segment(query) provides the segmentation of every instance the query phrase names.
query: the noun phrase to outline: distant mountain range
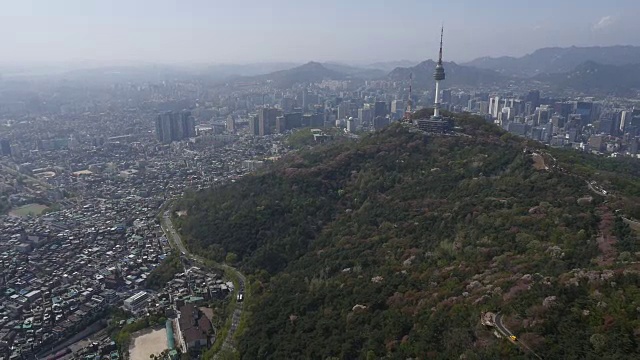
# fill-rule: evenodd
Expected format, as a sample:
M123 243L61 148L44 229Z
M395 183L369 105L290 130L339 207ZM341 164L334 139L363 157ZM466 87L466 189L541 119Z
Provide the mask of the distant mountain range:
M204 70L207 73L217 78L237 76L254 76L292 68L298 65L298 64L290 62L279 62L275 63L263 63L241 64L216 64L207 66Z
M509 82L520 82L524 85L533 81L559 90L570 89L585 93L635 94L640 87L640 47L630 46L545 48L521 57L480 58L464 64L445 63L447 77L444 87L473 87L503 85ZM386 79L396 81L407 81L412 72L415 88L433 89L434 85L432 75L436 65L435 61L429 60L418 63L406 60L392 62L383 62L356 66L333 62L310 62L302 65L294 63L260 63L239 65L227 64L176 66L153 64L126 64L108 67L84 65L70 71L63 69L41 69L43 75L47 70L57 78L74 81L87 81L118 82L135 80L154 82L179 78L186 79L196 78L217 83L267 83L279 87L290 87L295 84L314 83L324 80L361 80ZM0 69L5 74L17 74L24 75L35 74L31 69L4 67Z
M250 77L244 77L239 79L239 81L246 82L267 82L274 86L281 87L290 87L296 84L320 82L324 80L341 80L346 79L350 76L347 73L330 69L318 62L309 62L309 63L289 69L274 72L267 74Z
M387 75L388 71L384 70L380 68L370 67L362 67L354 66L338 63L321 63L325 68L348 75L356 78L369 79L382 78Z
M562 48L556 47L539 49L530 54L520 57L485 57L476 59L463 65L485 69L494 70L507 76L530 77L541 74L549 74L569 72L574 70L577 66L589 61L607 65L624 65L640 63L640 47L634 46L609 46L607 47L574 47Z
M341 64L312 62L290 69L278 71L272 73L250 77L241 77L236 81L245 82L267 82L279 87L289 87L295 84L320 82L324 80L341 80L354 79L358 80L373 79L386 79L396 81L405 81L409 79L409 74L413 72L414 84L417 88L428 88L433 86L434 82L432 76L436 63L430 59L412 67L398 67L388 73L378 69L368 69ZM503 81L507 81L508 77L491 70L481 69L458 65L454 63L446 63L445 67L449 76L447 86L473 86L497 84Z
M558 89L572 89L580 92L593 94L602 93L620 95L633 95L640 91L640 64L614 65L601 64L593 61L588 61L577 66L572 71L554 74L542 74L535 77L533 79L549 84Z
M501 74L493 70L481 69L468 66L459 65L453 62L445 62L444 65L447 75L446 86L469 86L492 85L508 81L508 77ZM431 88L436 85L433 77L433 73L436 66L436 62L432 60L428 60L422 62L415 66L411 67L401 67L397 68L388 74L388 79L396 81L408 80L411 73L413 74L414 87L423 88Z
M506 84L510 82L524 82L537 81L554 89L560 90L571 89L582 93L628 95L635 94L640 88L640 63L636 64L617 65L601 64L595 61L583 61L569 70L546 74L540 74L528 79L524 79L504 74L494 70L477 68L449 62L444 63L447 75L445 82L445 87L476 87ZM367 79L381 78L384 73L378 70L370 70L339 64L321 64L314 61L301 66L256 77L263 80L269 80L276 85L286 87L298 83L311 83L326 80ZM435 85L432 75L436 65L433 60L426 60L413 67L398 67L382 78L394 81L407 81L412 72L415 88L432 89Z
M387 72L387 73L399 67L411 67L415 66L419 63L418 61L404 60L400 60L398 61L378 62L374 63L364 66L364 67L372 69L379 69Z

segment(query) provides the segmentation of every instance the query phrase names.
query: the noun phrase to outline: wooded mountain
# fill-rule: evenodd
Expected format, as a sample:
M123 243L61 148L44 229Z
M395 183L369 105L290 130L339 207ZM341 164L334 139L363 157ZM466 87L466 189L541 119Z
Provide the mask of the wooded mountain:
M621 95L636 95L640 89L640 64L632 64L617 66L600 64L595 62L589 61L578 66L570 72L558 74L538 75L533 79L543 82L551 84L557 88L562 89L571 89L582 92L592 94L603 93Z
M242 78L241 81L256 81L263 82L268 81L273 85L279 87L290 87L296 84L307 83L320 82L324 80L341 80L349 78L348 74L330 69L326 67L322 64L317 62L309 62L309 63L289 69L273 72L268 74Z
M445 62L444 65L447 75L446 86L469 86L492 85L500 83L506 83L508 78L492 70L481 69L467 66L462 66L452 62ZM414 86L418 88L431 89L435 88L435 81L432 76L437 63L432 60L426 60L413 67L405 68L395 68L388 76L389 80L400 81L408 81L410 74L413 73Z
M524 77L528 77L540 74L561 73L573 71L575 67L588 61L609 65L640 64L640 47L634 46L583 47L574 47L565 48L555 47L539 49L530 54L518 58L505 56L496 58L484 57L476 59L463 65L493 70L503 74Z
M310 62L300 66L263 75L239 78L238 81L256 81L260 82L269 81L276 86L283 87L290 87L295 84L318 82L325 80L337 80L354 79L358 80L384 78L386 73L377 69L369 69L334 63L326 63ZM458 65L454 63L446 63L445 68L449 76L447 80L450 86L469 86L492 85L508 81L508 78L493 71ZM414 84L417 88L431 88L435 85L432 75L436 65L434 61L427 60L413 67L405 68L396 68L386 75L387 79L398 81L408 81L410 72L413 72Z
M387 73L399 67L411 67L416 65L420 62L417 61L405 60L397 60L399 61L394 61L378 62L367 65L366 68L379 69L387 72Z
M631 359L640 357L640 276L638 235L623 221L621 214L638 217L640 167L637 160L600 158L571 151L552 150L504 132L478 118L466 115L455 115L455 124L463 136L429 136L398 123L356 141L343 140L287 155L269 169L218 189L189 193L177 207L188 215L175 219L192 251L220 261L231 251L237 255L239 267L249 274L247 291L251 294L245 309L251 316L237 343L242 359L425 359L466 359L531 358L506 340L497 338L479 322L482 311L502 312L507 327L545 359ZM585 181L596 181L611 194L606 198L590 190Z
M299 65L294 63L283 62L281 63L261 63L239 64L217 64L209 65L202 69L200 69L202 73L216 79L224 79L241 76L255 76L274 72L289 69Z
M384 78L388 72L380 69L371 67L371 68L360 67L337 63L332 63L326 62L321 64L328 69L352 76L352 77L362 79L371 79Z

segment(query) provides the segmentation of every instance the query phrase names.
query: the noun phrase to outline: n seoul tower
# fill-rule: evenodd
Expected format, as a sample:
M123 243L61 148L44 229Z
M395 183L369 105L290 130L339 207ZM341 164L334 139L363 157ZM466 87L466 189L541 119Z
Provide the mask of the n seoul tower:
M433 119L440 119L440 93L439 95L440 87L440 81L445 79L445 71L443 65L442 57L443 53L443 26L441 29L441 37L439 55L439 59L433 76L436 81L435 97L434 112Z

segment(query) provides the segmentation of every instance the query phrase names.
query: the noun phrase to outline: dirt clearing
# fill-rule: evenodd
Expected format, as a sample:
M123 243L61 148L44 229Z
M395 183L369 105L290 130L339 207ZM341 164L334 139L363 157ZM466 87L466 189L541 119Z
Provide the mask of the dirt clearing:
M144 330L140 333L134 334L131 345L129 349L130 359L133 360L148 360L151 354L160 354L163 350L167 349L167 333L165 328L154 330Z

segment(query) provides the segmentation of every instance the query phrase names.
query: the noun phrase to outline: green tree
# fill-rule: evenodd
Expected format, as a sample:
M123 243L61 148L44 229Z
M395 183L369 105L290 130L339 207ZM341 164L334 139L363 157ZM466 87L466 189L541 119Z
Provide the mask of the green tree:
M236 254L232 252L228 252L230 253L227 253L225 260L226 263L232 265L236 263L238 258Z

